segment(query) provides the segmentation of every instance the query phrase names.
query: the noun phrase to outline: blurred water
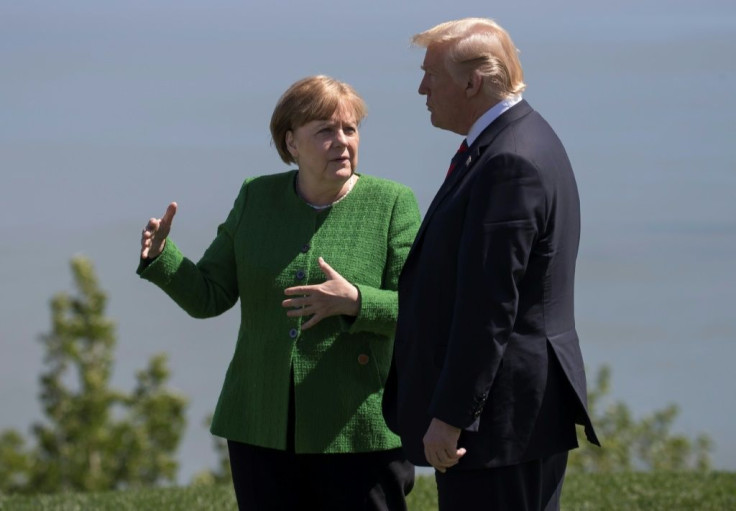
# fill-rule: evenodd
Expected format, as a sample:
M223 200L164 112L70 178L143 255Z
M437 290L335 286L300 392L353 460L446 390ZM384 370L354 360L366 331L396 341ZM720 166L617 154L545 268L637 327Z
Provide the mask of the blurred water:
M172 384L190 397L189 426L181 451L181 481L214 461L209 435L199 423L213 409L237 331L239 317L232 311L215 320L199 321L187 317L158 290L134 276L139 231L149 216L160 216L169 200L180 202L173 235L188 256L199 257L228 211L243 177L284 170L268 141L267 126L272 106L285 87L303 75L322 72L350 81L369 104L369 116L362 128L361 170L409 184L426 210L459 137L431 128L417 88L422 51L407 49L410 34L458 14L445 5L425 10L379 2L360 9L362 24L339 24L335 17L303 7L284 16L272 6L258 6L256 13L223 1L201 10L192 2L153 7L138 1L124 7L102 7L89 1L71 10L30 3L9 7L0 20L0 259L0 427L24 430L40 416L37 381L43 357L37 337L49 329L48 298L71 287L68 258L81 251L93 259L110 300L108 313L119 322L114 384L130 390L134 374L154 352L167 351L173 372ZM735 418L727 406L734 389L736 279L731 268L736 250L736 151L733 144L736 78L736 6L719 2L657 2L599 7L576 1L561 10L535 3L538 19L511 5L492 13L510 30L521 50L529 87L524 96L552 123L568 149L579 183L584 217L577 284L577 321L590 375L605 363L613 368L613 398L626 401L638 415L676 402L683 409L675 430L691 435L706 431L716 440L716 467L736 470ZM484 4L469 2L467 15L487 12ZM398 10L396 20L382 14L388 7ZM370 28L382 24L381 35Z

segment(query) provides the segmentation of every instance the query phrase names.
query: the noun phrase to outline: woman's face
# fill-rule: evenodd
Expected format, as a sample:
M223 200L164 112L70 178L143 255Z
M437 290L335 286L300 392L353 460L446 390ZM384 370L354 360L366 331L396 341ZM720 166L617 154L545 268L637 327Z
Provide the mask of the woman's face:
M300 171L306 173L310 178L318 180L344 180L350 178L357 168L358 157L359 135L358 126L351 109L343 106L339 108L330 119L311 121L293 130L286 133L286 140L288 149L298 164Z

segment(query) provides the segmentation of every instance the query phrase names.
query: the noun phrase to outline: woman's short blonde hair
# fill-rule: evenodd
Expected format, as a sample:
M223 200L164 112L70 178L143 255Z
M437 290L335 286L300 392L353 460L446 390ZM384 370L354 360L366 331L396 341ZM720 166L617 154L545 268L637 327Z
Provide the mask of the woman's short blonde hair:
M446 59L445 63L447 70L458 83L465 83L470 72L477 71L484 79L484 93L499 100L521 93L526 86L523 80L523 72L518 56L518 51L507 31L490 18L466 18L440 24L413 37L412 44L426 48L436 44L444 46Z
M273 142L281 159L288 164L296 162L288 150L286 142L286 133L315 120L328 120L339 108L347 108L354 116L355 122L359 124L365 117L367 110L364 101L350 85L327 76L319 75L304 78L296 82L285 91L275 106L270 123L270 129Z

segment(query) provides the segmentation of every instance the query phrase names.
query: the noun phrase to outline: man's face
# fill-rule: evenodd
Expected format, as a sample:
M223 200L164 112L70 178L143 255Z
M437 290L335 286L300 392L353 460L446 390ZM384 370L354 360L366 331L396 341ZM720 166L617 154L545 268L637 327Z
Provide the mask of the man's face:
M427 49L422 67L424 74L418 90L419 94L427 96L426 103L427 107L431 114L431 123L436 127L454 132L463 135L467 134L463 127L464 110L467 106L465 87L455 82L445 66L445 48L439 45L431 45Z

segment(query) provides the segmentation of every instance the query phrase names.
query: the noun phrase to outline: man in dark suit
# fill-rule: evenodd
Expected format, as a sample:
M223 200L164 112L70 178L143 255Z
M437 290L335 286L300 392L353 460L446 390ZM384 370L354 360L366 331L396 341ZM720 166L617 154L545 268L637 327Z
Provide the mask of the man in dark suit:
M401 436L406 454L414 464L435 466L440 510L495 509L504 510L557 509L569 451L577 446L575 423L584 425L588 441L599 444L588 416L584 367L574 321L574 273L580 233L579 200L575 179L563 145L547 122L520 96L525 87L516 48L505 30L491 20L474 18L444 23L413 37L413 44L426 48L419 94L425 95L433 126L467 136L450 166L449 173L430 206L401 274L399 285L399 313L393 363L384 395L384 413L390 427Z

